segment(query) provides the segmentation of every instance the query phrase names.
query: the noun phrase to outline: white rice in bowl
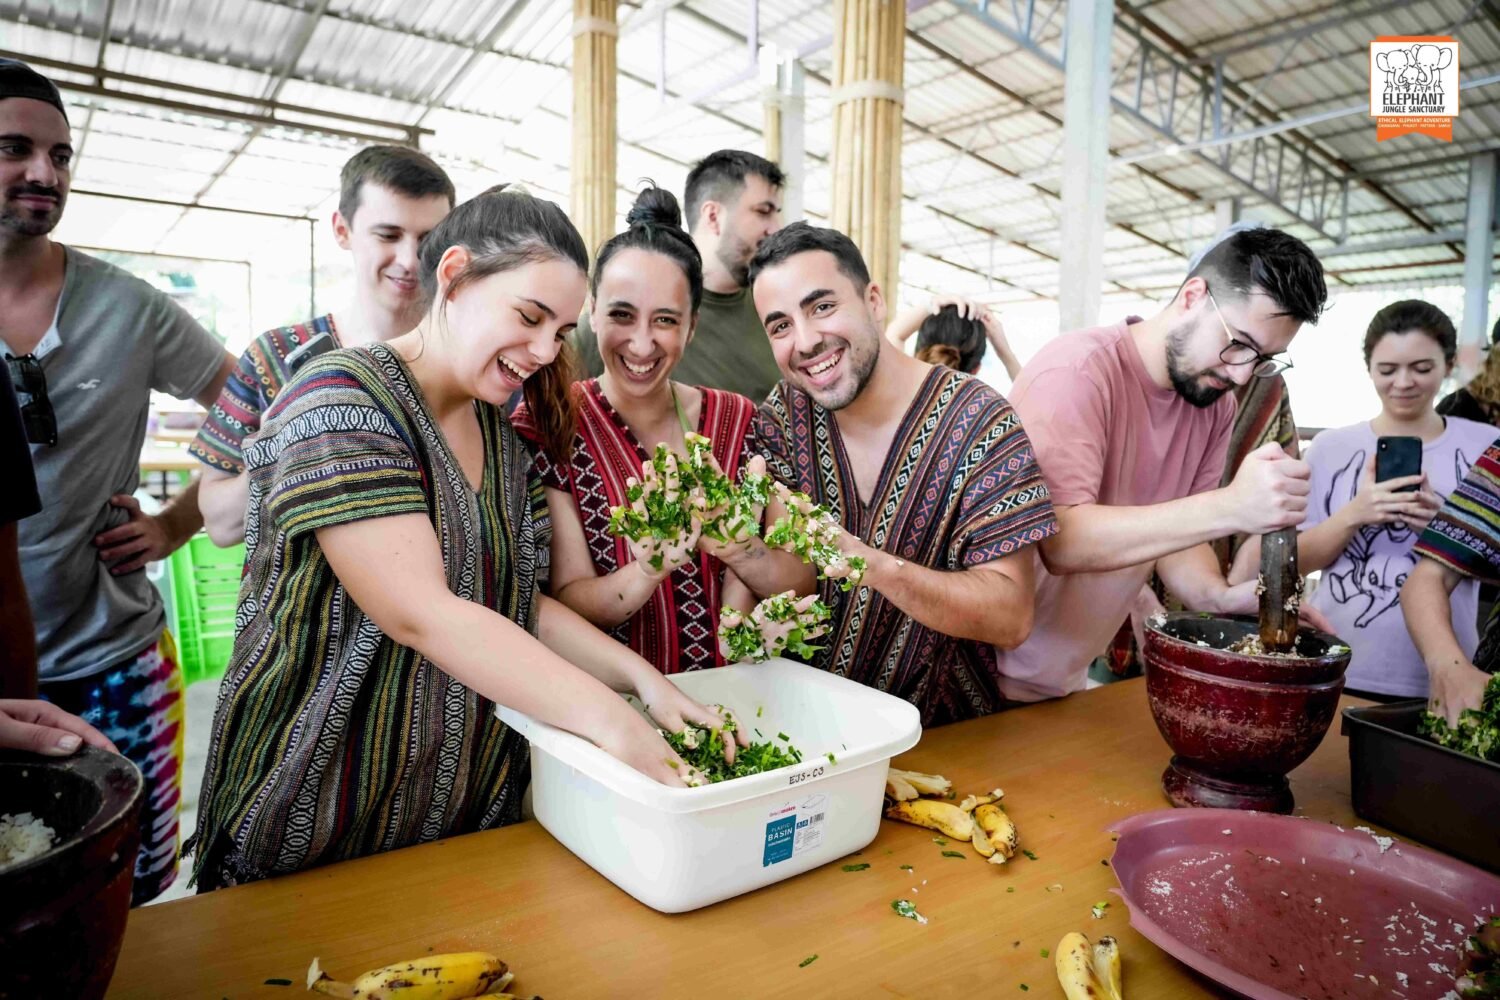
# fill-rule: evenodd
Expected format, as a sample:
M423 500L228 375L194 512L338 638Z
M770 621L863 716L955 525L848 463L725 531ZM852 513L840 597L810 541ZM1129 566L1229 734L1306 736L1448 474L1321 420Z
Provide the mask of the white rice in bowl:
M0 869L29 860L47 852L57 840L55 832L39 818L27 813L0 815Z

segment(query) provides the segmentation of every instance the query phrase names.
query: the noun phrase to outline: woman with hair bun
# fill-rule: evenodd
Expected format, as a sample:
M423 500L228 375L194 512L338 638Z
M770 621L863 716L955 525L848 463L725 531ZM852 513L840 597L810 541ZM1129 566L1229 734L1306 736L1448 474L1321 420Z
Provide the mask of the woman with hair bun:
M550 446L567 445L573 434L565 340L584 304L586 251L575 228L555 205L513 190L485 193L459 206L425 238L418 255L425 316L414 331L386 342L328 352L305 367L268 410L259 435L245 450L249 479L246 556L234 650L218 699L197 827L195 876L205 890L514 822L529 773L527 742L494 716L496 702L585 737L653 779L680 786L694 777L649 722L616 692L634 692L662 728L723 727L723 717L688 698L653 668L537 589L548 553L549 530L541 485L531 475L532 456L500 409L517 388L545 419L536 433Z
M905 342L913 333L918 334L914 356L930 364L948 367L969 374L978 374L987 346L992 347L1012 381L1018 374L1022 366L1011 349L999 319L986 307L976 302L954 297L938 297L927 308L917 307L903 311L891 321L886 330L886 337L903 350Z
M627 216L628 228L600 247L592 275L589 319L604 364L602 376L574 383L572 396L578 427L567 449L546 448L537 407L529 400L513 414L517 430L539 445L536 467L545 486L553 525L551 594L666 673L723 664L716 636L721 605L749 611L757 598L791 589L810 593L814 575L795 556L769 549L756 537L718 541L693 533L668 546L647 538L635 543L609 532L610 509L627 503L628 482L643 478L643 467L659 442L684 456L689 432L711 439L713 458L732 480L747 468L764 473L764 460L747 452L748 432L756 404L738 394L673 382L671 376L693 336L703 291L702 261L672 193L650 184L639 195ZM768 519L784 513L773 499Z

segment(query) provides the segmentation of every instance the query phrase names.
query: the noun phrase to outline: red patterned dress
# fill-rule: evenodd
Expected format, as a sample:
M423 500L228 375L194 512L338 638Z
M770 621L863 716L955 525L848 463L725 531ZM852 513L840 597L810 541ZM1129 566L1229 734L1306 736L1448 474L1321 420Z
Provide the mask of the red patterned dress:
M599 388L596 378L574 383L573 391L578 410L578 429L567 466L559 465L537 448L536 467L543 484L572 496L596 571L603 577L633 560L626 541L608 532L611 508L626 503L626 478L639 476L649 455ZM665 673L723 665L716 638L724 565L717 559L702 553L674 571L631 618L608 632ZM749 430L756 406L744 396L705 387L696 432L711 439L713 454L727 474L734 479L749 455ZM539 436L524 402L511 417L521 436L536 445Z

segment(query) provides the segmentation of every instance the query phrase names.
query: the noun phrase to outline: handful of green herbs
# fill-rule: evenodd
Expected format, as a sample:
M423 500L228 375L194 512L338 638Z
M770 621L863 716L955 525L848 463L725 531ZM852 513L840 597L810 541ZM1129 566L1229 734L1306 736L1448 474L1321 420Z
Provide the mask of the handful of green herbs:
M790 743L785 734L778 733L776 738L785 744L785 748L778 747L773 741L753 742L747 747L737 748L733 765L726 763L724 756L726 733L731 739L736 724L730 718L722 729L710 729L691 726L679 734L659 731L671 748L689 765L702 774L709 784L765 772L800 763L803 759L800 751Z
M1418 733L1443 746L1490 762L1500 762L1500 674L1495 674L1487 684L1478 709L1467 709L1462 712L1457 726L1449 726L1441 715L1425 711L1418 725Z
M837 544L837 539L843 530L836 517L826 508L813 502L807 494L791 490L777 482L773 487L786 509L786 514L775 521L766 531L765 545L791 552L817 568L820 579L839 579L841 589L847 592L860 583L866 568L866 560L857 556L846 556Z
M761 600L747 617L732 607L721 608L719 635L728 658L737 662L760 662L786 652L807 660L822 648L809 642L825 633L831 610L813 594L798 599L792 590Z

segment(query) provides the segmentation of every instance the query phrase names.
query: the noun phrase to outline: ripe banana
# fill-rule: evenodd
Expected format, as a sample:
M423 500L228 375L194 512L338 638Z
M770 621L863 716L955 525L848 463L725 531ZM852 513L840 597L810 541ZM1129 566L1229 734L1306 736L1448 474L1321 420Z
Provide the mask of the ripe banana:
M995 849L989 860L991 864L1003 864L1016 854L1018 846L1018 834L1015 824L998 804L988 803L979 806L974 810L973 817L975 822L983 831L989 842Z
M948 802L928 799L897 802L885 810L885 817L940 831L953 840L970 841L974 830L974 819L969 813Z
M1102 938L1098 944L1092 945L1087 937L1080 933L1072 932L1064 936L1056 948L1055 969L1067 1000L1124 1000L1121 982L1118 943L1111 937Z
M888 772L888 776L902 779L913 787L922 795L941 797L947 796L952 790L952 782L940 775L932 775L919 772L890 768Z
M318 960L314 959L308 973L308 988L344 1000L465 1000L487 994L494 988L503 988L510 980L505 963L492 954L480 952L433 955L364 973L351 984L334 980L321 970Z
M997 788L983 795L968 795L959 803L959 808L972 812L978 806L1000 802L1003 797L1003 790Z

